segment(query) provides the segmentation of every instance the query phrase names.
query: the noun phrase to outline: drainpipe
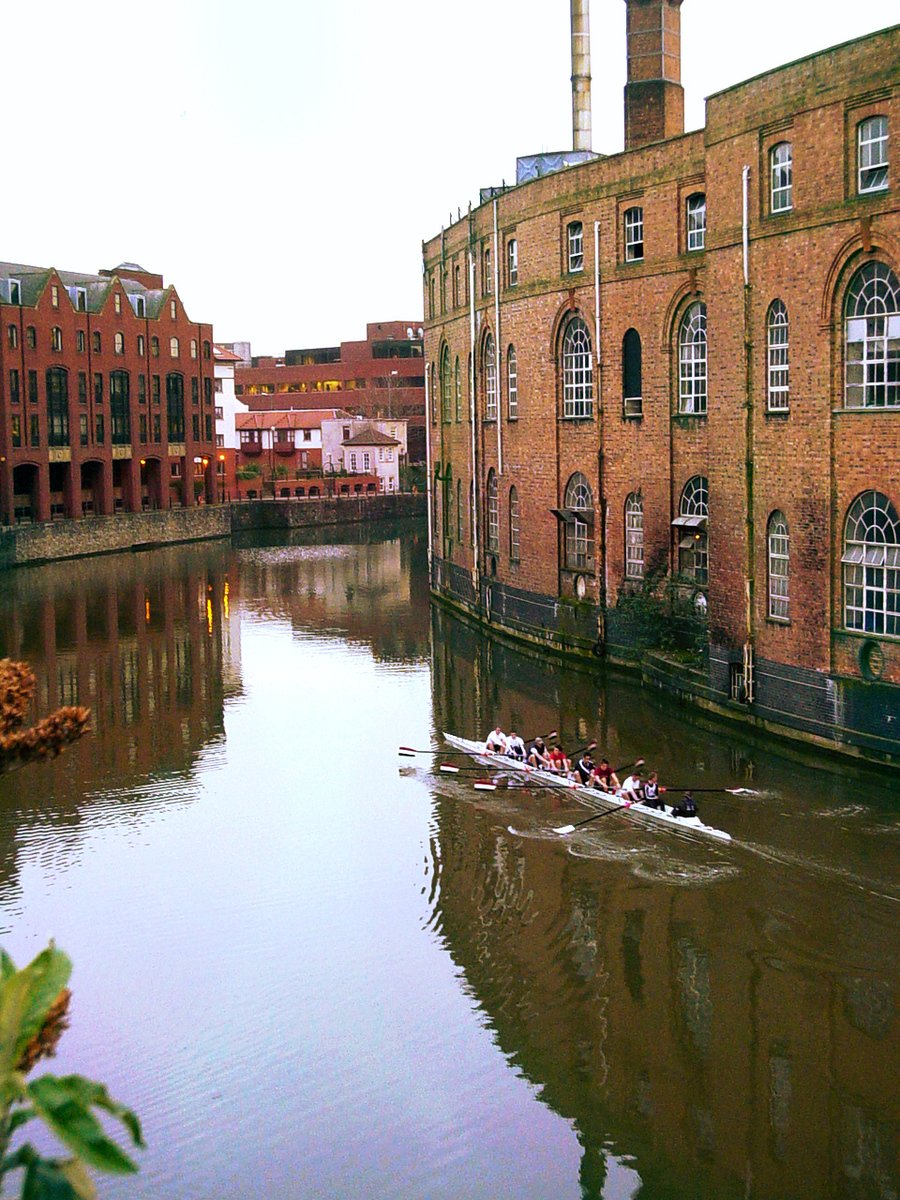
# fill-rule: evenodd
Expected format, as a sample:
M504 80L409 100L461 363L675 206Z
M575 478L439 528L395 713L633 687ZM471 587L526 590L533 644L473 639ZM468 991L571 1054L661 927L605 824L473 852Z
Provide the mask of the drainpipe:
M493 232L494 248L493 281L495 304L496 385L497 391L497 472L499 478L503 475L502 440L502 396L503 358L500 331L499 263L498 214L498 201L496 196L493 201Z
M426 442L426 489L428 533L428 556L429 580L431 585L431 574L433 551L433 523L432 510L434 501L433 494L434 485L432 476L431 457L432 424L430 417L432 399L430 393L432 381L431 376L430 362L426 360L425 367L425 420Z
M608 594L608 563L606 551L606 529L607 515L604 490L603 453L603 412L600 365L601 329L600 298L600 221L594 220L594 293L595 315L595 365L598 424L598 500L600 508L600 518L599 527L601 543L598 550L602 557L601 583L598 610L598 641L603 641L605 632L605 607Z
M476 598L476 606L480 606L479 563L479 491L477 478L476 429L476 402L475 393L477 376L475 354L476 327L475 322L475 264L474 255L470 247L468 254L469 288L470 310L469 316L470 330L470 354L471 370L468 382L470 394L471 452L472 469L471 488L473 551L473 585Z
M754 499L754 409L752 385L752 363L751 344L752 338L750 305L751 295L749 268L749 188L750 166L744 165L742 172L742 233L743 279L744 383L746 422L745 431L746 543L746 572L745 605L746 639L743 649L743 672L746 704L752 704L755 696L753 634L754 574L754 544L755 526L753 509Z

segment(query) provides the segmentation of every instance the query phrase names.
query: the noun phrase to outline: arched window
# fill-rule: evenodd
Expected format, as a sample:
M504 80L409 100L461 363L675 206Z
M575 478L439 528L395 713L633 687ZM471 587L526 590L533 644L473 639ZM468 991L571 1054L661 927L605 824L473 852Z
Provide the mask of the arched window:
M788 142L782 142L771 148L769 156L770 164L770 212L775 213L792 210L792 145Z
M461 420L461 381L459 357L457 356L455 360L454 377L455 420L458 424Z
M94 331L92 335L92 349L93 353L100 353L102 349L102 344L101 333L98 331Z
M593 399L592 348L589 332L583 320L576 316L569 320L563 336L562 351L563 416L569 418L592 417Z
M441 354L441 412L443 422L448 423L452 420L452 394L451 361L448 347L444 344Z
M629 417L638 417L642 415L642 348L640 334L633 328L626 331L623 339L622 352L622 380L624 416Z
M888 188L889 161L888 156L888 117L881 115L868 118L859 124L857 133L858 173L858 192L865 193L879 191Z
M495 471L491 469L488 476L487 487L487 549L491 552L499 552L499 506L498 483Z
M198 346L196 339L190 339L190 356L193 360L197 358Z
M788 315L784 303L777 298L770 306L767 319L767 409L773 412L789 410L789 336Z
M509 492L509 554L511 561L519 561L520 555L520 524L519 503L517 490L513 485Z
M112 371L109 377L111 442L115 445L123 445L130 443L130 377L128 371Z
M850 507L845 524L843 557L844 607L844 622L847 629L892 636L900 636L900 519L894 506L884 494L871 490L861 494Z
M483 345L483 382L485 398L485 419L489 421L497 419L498 414L497 391L497 372L495 347L493 335L489 332L485 337Z
M13 324L8 325L8 343L10 348L14 349L18 347L18 327Z
M790 615L789 608L789 535L787 522L782 512L774 511L769 518L767 533L768 614L774 620L788 620Z
M563 515L565 520L565 566L571 570L593 570L593 501L591 488L585 476L578 471L570 477L565 490Z
M643 504L640 494L632 493L627 497L625 505L625 574L627 579L643 579L644 572Z
M900 407L900 281L891 269L883 263L874 261L865 264L854 275L848 289L845 305L845 406L849 408Z
M679 328L679 414L700 415L707 413L707 342L706 307L703 302L694 302L685 312Z
M114 334L114 353L117 355L124 355L125 343L124 335L121 331Z
M708 487L706 477L693 476L685 485L680 498L679 515L673 523L678 533L678 569L680 574L701 585L708 583L708 549L707 532L708 510Z
M507 385L508 407L508 420L514 420L518 419L518 389L517 360L515 346L510 343L507 354Z
M457 541L461 546L464 538L464 510L462 494L462 482L459 478L456 485L457 495L456 499L457 517Z
M179 341L177 337L174 336L170 338L170 357L175 358L179 357L180 350Z
M63 347L63 342L62 331L60 327L53 327L51 331L51 349L54 351L61 351Z

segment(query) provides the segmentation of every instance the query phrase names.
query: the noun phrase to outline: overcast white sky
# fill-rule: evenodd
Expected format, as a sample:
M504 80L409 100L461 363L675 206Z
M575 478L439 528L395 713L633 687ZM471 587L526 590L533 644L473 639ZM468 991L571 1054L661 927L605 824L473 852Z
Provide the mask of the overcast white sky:
M412 0L364 3L347 0L164 0L138 5L132 0L33 0L4 10L4 192L0 215L0 259L90 272L134 260L176 285L191 318L212 322L218 340L250 339L257 354L362 338L367 321L421 318L421 245L487 185L514 179L516 155L571 148L569 0L456 0L451 4ZM897 0L758 0L751 6L714 0L685 0L682 10L682 63L687 129L703 125L703 97L764 70L897 22ZM626 10L623 0L591 0L594 150L610 153L622 148Z

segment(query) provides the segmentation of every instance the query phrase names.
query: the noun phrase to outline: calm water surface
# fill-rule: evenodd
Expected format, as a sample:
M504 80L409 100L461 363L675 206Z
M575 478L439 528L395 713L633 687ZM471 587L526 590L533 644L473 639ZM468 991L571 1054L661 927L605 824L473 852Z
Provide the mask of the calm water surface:
M102 1195L158 1200L266 1197L476 1200L890 1197L898 1196L900 824L890 778L712 726L619 678L536 662L429 610L424 532L413 524L278 543L208 544L0 574L0 650L34 664L43 708L78 701L93 707L94 733L60 760L0 780L0 929L9 952L24 961L53 937L75 958L73 1021L53 1069L93 1074L142 1115L148 1145L137 1180L103 1180ZM752 797L703 793L703 818L733 834L731 845L701 842L616 815L563 840L549 830L584 815L564 797L540 792L474 792L469 777L433 774L441 755L398 760L397 745L435 746L442 728L482 735L496 720L527 735L559 727L571 750L595 736L617 765L643 754L674 785L751 787Z

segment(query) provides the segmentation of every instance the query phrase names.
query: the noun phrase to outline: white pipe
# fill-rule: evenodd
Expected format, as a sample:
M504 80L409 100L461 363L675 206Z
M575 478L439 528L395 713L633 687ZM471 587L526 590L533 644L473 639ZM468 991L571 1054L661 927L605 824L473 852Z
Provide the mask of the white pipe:
M594 291L595 313L595 352L594 356L598 418L598 438L600 447L602 450L602 430L603 414L601 388L600 357L601 318L600 313L600 221L594 220ZM608 596L608 554L604 553L603 571L604 575L604 596ZM598 500L601 504L602 513L603 482L598 469ZM606 548L608 532L604 523L603 544Z
M495 355L497 406L497 473L500 478L503 473L502 442L502 419L503 407L502 400L503 356L501 347L500 326L499 265L498 216L498 202L495 196L493 202L494 248L493 283L495 302Z
M477 374L476 370L475 347L475 260L471 249L468 254L470 313L470 359L471 367L467 382L470 394L471 450L471 460L472 464L470 496L473 543L473 582L477 598L479 590L478 570L479 556L479 536L478 523L479 501L476 473L476 411L475 390Z
M430 417L431 395L430 397L431 373L430 363L426 361L425 368L425 415L426 437L426 471L427 475L426 486L428 534L428 551L429 583L430 578L433 550L433 486L431 448L432 425Z
M749 184L750 166L744 165L742 173L742 232L743 266L744 285L749 286Z

